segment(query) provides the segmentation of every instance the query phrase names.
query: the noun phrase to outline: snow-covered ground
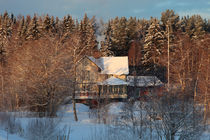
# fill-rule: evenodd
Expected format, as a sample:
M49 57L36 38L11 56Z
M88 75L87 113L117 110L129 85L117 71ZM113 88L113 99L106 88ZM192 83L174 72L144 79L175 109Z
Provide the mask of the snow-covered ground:
M0 140L25 140L25 139L18 136L14 134L10 134L3 130L0 130Z
M109 130L107 132L109 126L112 126L112 119L113 119L123 112L123 107L124 103L120 102L116 103L111 103L107 105L100 109L99 115L98 117L97 110L91 109L87 106L83 104L76 104L78 118L78 122L74 122L74 114L72 108L72 104L69 104L61 107L58 112L58 117L56 118L49 118L56 120L57 123L53 124L55 125L50 124L57 129L66 127L66 128L70 130L70 140L96 140L98 136L104 140L105 140L107 135L111 135ZM25 135L24 134L21 138L18 134L10 134L3 130L0 125L0 140L26 140L30 139ZM26 133L28 133L27 129L29 128L28 125L32 120L41 120L41 118L27 117L23 115L20 116L16 115L17 121L18 122L19 121L22 127ZM204 140L210 140L210 131L207 129L202 135L201 139ZM124 139L128 139L130 137L127 132L122 130L121 135L124 133ZM137 102L134 106L138 106ZM45 125L49 125L49 122L45 124ZM41 128L35 128L37 129L41 129ZM46 129L47 128L43 128L42 129ZM118 133L116 130L114 131ZM45 140L44 137L43 140ZM58 119L61 118L63 119ZM100 117L100 122L99 120ZM47 126L42 126L45 127Z

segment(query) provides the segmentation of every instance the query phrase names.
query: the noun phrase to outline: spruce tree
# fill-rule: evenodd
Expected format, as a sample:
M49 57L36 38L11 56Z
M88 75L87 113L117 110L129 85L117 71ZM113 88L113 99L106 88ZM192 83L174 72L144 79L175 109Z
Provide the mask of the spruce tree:
M203 37L205 33L204 28L204 21L200 15L196 15L195 18L196 19L195 22L195 29L194 36L192 36L196 39L202 38Z
M36 40L40 38L41 36L40 25L38 24L38 20L36 15L34 15L34 16L30 23L28 27L27 34L26 32L27 36L26 39L29 40Z
M137 35L137 23L136 18L134 18L130 17L127 23L127 34L129 42L133 41L131 40L136 40L138 38Z
M63 31L64 35L65 33L69 34L73 33L73 31L75 27L74 21L70 15L68 15L66 16L68 17L64 16L63 23Z
M87 15L88 14L85 14L83 20L81 20L79 27L80 38L81 42L83 45L84 46L88 45L87 44L87 36L88 28L87 30L88 26L88 25L90 21Z
M24 25L25 27L25 20L24 15L19 23L19 25L17 35L18 35L17 38L19 40L21 40L25 38Z
M145 36L144 53L144 63L146 64L150 63L152 64L156 64L158 63L160 59L160 55L162 54L163 50L163 46L165 37L158 20L158 19L153 18L155 19L151 19L151 23L152 22L147 31L146 38Z
M172 10L167 9L166 11L161 13L162 17L161 15L161 20L163 28L166 32L167 28L166 30L167 26L169 26L171 31L169 32L174 32L178 30L180 28L179 21L179 16Z
M111 51L113 51L116 56L125 56L129 55L127 53L129 48L128 44L127 27L127 19L124 17L120 18L116 17L113 22L112 27L112 34L111 38L112 42Z
M89 51L90 49L89 53L91 53L88 55L93 55L92 51L93 52L95 50L97 50L97 42L95 33L96 31L94 29L94 23L93 22L89 22L87 28L87 35L86 33L87 38L87 42L86 46Z
M186 27L186 31L189 36L193 39L198 39L202 37L203 37L204 33L205 33L204 26L204 21L200 15L194 15L192 16L188 19L188 21Z
M43 32L48 33L50 31L51 27L51 20L48 14L47 14L44 19L42 26L42 28Z
M114 54L111 49L112 44L110 43L112 43L111 39L112 33L111 25L110 21L109 21L105 30L105 34L104 32L105 38L104 43L101 44L100 53L101 51L102 56L113 56Z

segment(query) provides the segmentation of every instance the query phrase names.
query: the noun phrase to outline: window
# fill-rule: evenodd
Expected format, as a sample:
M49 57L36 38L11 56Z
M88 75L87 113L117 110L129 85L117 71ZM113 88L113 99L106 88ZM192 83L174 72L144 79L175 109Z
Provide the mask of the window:
M102 92L102 87L103 86L99 85L99 94L103 93Z
M114 87L114 93L117 94L118 92L118 86L116 84Z
M105 84L103 87L103 93L107 93L107 86Z
M123 87L125 86L122 85L120 86L119 87L119 94L123 94Z
M109 93L113 93L113 86L109 86Z
M86 71L86 79L84 79L89 81L90 79L90 71Z
M127 93L127 86L123 86L123 93Z
M86 86L86 90L89 91L90 91L90 85L88 83Z

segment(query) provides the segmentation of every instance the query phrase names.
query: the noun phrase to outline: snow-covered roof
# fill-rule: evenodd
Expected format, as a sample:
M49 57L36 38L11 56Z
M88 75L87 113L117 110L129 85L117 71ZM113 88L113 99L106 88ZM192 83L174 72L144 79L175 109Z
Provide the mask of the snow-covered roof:
M129 86L146 87L153 86L160 86L164 84L155 76L127 76L127 82L129 83Z
M101 74L117 74L115 75L129 74L128 59L128 57L127 56L119 57L102 57L98 59L93 58L95 57L89 56L88 58L93 62L100 68L101 68Z
M112 77L109 78L102 82L98 82L98 85L127 85L128 83L123 80L120 79L112 76Z
M102 70L103 70L103 64L100 59L96 59L92 56L88 56L89 59L94 63Z

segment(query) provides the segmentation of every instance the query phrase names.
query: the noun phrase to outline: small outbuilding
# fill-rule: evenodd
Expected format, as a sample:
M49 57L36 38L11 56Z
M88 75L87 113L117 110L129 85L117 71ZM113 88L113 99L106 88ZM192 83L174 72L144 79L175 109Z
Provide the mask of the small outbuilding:
M162 91L164 84L155 76L127 76L128 90L128 97L134 97L136 98L141 97L145 95L158 94L160 94Z

